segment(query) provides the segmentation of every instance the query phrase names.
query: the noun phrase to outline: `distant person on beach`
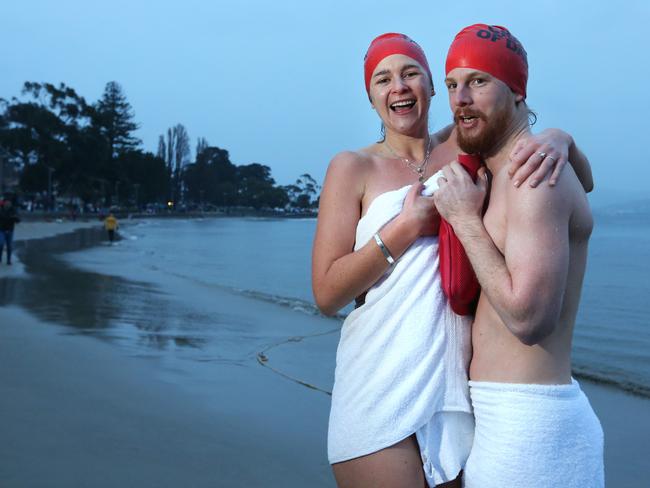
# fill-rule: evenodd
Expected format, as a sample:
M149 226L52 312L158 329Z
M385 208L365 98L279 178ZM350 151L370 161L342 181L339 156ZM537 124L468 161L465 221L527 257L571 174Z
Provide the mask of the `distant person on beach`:
M594 224L587 198L574 171L570 168L560 174L556 186L542 185L537 189L512 186L508 174L509 154L518 141L530 134L526 93L528 71L527 54L519 41L505 28L477 23L460 31L450 47L446 64L446 83L461 150L484 155L491 178L490 186L484 169L476 184L456 161L445 167L434 198L441 216L452 225L473 266L482 290L472 329L473 354L470 369L470 392L476 423L474 443L464 471L465 488L546 487L595 488L604 486L602 426L577 382L571 376L571 343L586 265L588 241ZM484 216L482 211L486 195L490 206Z
M360 150L341 152L331 161L320 198L318 222L313 251L312 278L315 301L324 314L332 315L357 297L357 308L349 314L343 325L338 349L328 437L328 455L339 487L387 487L460 486L459 476L472 446L474 423L468 389L468 368L471 355L470 317L455 315L442 292L437 255L440 218L433 197L422 196L423 182L460 153L453 126L430 136L428 125L429 100L435 93L425 52L412 40L401 34L385 34L372 41L364 61L365 86L371 104L383 123L384 139ZM589 187L591 176L589 164L566 133L551 129L535 137L527 135L519 151L513 155L513 185L537 184L542 178L555 180L568 158Z
M109 242L114 242L116 230L119 228L119 223L112 212L105 218L104 223L105 229L107 230Z
M13 235L15 227L15 224L21 222L14 207L11 200L5 200L0 202L0 263L1 261L3 249L6 247L6 264L11 265L12 252L13 246Z

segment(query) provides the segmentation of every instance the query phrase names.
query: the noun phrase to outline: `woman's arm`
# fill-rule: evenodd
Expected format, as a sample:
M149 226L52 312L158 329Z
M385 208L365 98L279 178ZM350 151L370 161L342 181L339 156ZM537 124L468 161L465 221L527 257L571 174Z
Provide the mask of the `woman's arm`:
M439 130L439 131L432 135L433 140L441 143L447 141L453 133L455 126L454 124L450 124L445 127Z
M519 186L527 180L531 187L536 187L544 178L547 174L552 173L548 183L553 186L557 183L558 177L566 163L570 162L586 193L592 191L594 184L590 164L584 153L579 150L572 137L567 133L559 129L547 129L538 134L522 137L515 146L510 155L511 163L509 174L514 181L515 186ZM451 136L455 137L453 123L434 134L438 141L444 142ZM539 153L545 153L546 157L542 159Z
M319 214L312 258L312 287L317 306L325 315L332 315L372 286L388 269L389 264L374 238L354 252L356 228L361 216L361 207L366 181L371 172L368 161L356 153L347 152L337 155L330 163L320 198ZM439 218L432 197L421 197L422 184L412 186L405 200L402 212L379 231L379 235L394 259L398 259L419 235L435 234L439 225Z
M554 187L566 162L570 162L586 193L592 191L594 186L590 163L583 152L579 150L572 137L567 133L559 129L547 129L539 134L521 138L515 146L510 156L512 162L509 173L516 187L527 180L531 187L535 187L550 172L549 184ZM543 159L541 153L546 154Z

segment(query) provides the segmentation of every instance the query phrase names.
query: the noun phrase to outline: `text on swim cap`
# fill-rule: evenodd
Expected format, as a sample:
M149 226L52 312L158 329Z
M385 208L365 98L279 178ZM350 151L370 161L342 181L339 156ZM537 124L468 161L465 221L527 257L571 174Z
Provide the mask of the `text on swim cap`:
M506 40L506 47L521 57L527 65L527 54L520 42L510 34L510 32L504 29L493 26L488 26L488 29L479 29L476 34L479 38L495 42L503 38Z

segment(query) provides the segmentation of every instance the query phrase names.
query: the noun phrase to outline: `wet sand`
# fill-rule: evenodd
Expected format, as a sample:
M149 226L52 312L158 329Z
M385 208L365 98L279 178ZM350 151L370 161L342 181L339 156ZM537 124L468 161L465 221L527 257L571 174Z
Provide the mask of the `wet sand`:
M128 295L145 296L145 285L96 274L81 274L66 278L72 271L38 258L44 253L42 244L28 243L22 252L31 252L24 279L0 281L0 487L136 486L141 487L330 487L335 485L326 458L326 433L330 397L318 389L331 391L338 325L334 320L297 313L282 306L211 289L209 298L223 304L224 316L213 318L230 331L218 337L220 354L199 353L190 360L172 360L164 354L143 355L119 345L121 338L134 327L107 327L101 316L111 304L93 302L89 290L98 295L112 287L127 287ZM606 437L606 474L609 487L635 487L650 475L645 459L645 448L650 437L650 401L606 386L581 382L602 422ZM94 230L50 240L49 248L79 249L96 244L101 235ZM55 284L66 279L79 303L62 304L63 313L45 305L63 300ZM159 332L153 340L192 341L183 337L166 338ZM272 316L274 331L263 327ZM45 231L34 227L34 234L43 237ZM312 331L308 337L300 336L306 329ZM237 310L237 317L229 316L230 310Z
M257 352L308 329L318 333L332 329L332 320L292 313L279 306L209 289L210 299L223 304L226 309L238 310L237 317L213 317L236 332L219 336L219 354L204 353L192 344L193 337L170 336L168 331L154 329L164 310L152 310L153 320L134 332L135 326L109 323L114 311L125 304L96 298L118 290L139 300L162 292L147 288L147 284L76 270L49 254L94 246L104 237L101 229L85 229L51 239L24 242L20 252L24 255L24 277L0 280L0 487L111 487L122 486L145 487L251 487L334 486L326 455L326 436L329 396L290 381L257 363ZM178 347L199 351L189 360L156 351L159 343L166 349ZM269 316L287 315L276 331L264 330ZM153 342L145 347L129 348L135 334L138 340Z
M324 445L328 398L314 393L255 366L220 368L215 378L195 378L181 386L161 373L159 364L123 355L108 343L88 337L69 334L65 327L43 323L16 308L2 308L0 331L0 429L3 439L0 445L0 487L75 486L112 487L167 487L190 486L253 487L332 486Z
M22 222L16 225L14 233L14 239L16 242L33 239L38 239L71 232L77 229L86 228L96 228L102 226L102 222L96 219L84 220L81 219L76 221L66 220L46 222L42 221L32 221Z

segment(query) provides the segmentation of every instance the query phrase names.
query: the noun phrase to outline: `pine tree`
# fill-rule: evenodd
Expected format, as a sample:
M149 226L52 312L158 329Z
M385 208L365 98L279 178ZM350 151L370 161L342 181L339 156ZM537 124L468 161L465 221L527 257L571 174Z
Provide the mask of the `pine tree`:
M127 100L122 88L116 81L107 82L102 98L97 103L96 110L97 124L100 128L101 133L107 141L110 152L108 157L111 161L120 155L137 148L142 142L132 134L138 129L138 125L133 121L135 115L131 106Z

